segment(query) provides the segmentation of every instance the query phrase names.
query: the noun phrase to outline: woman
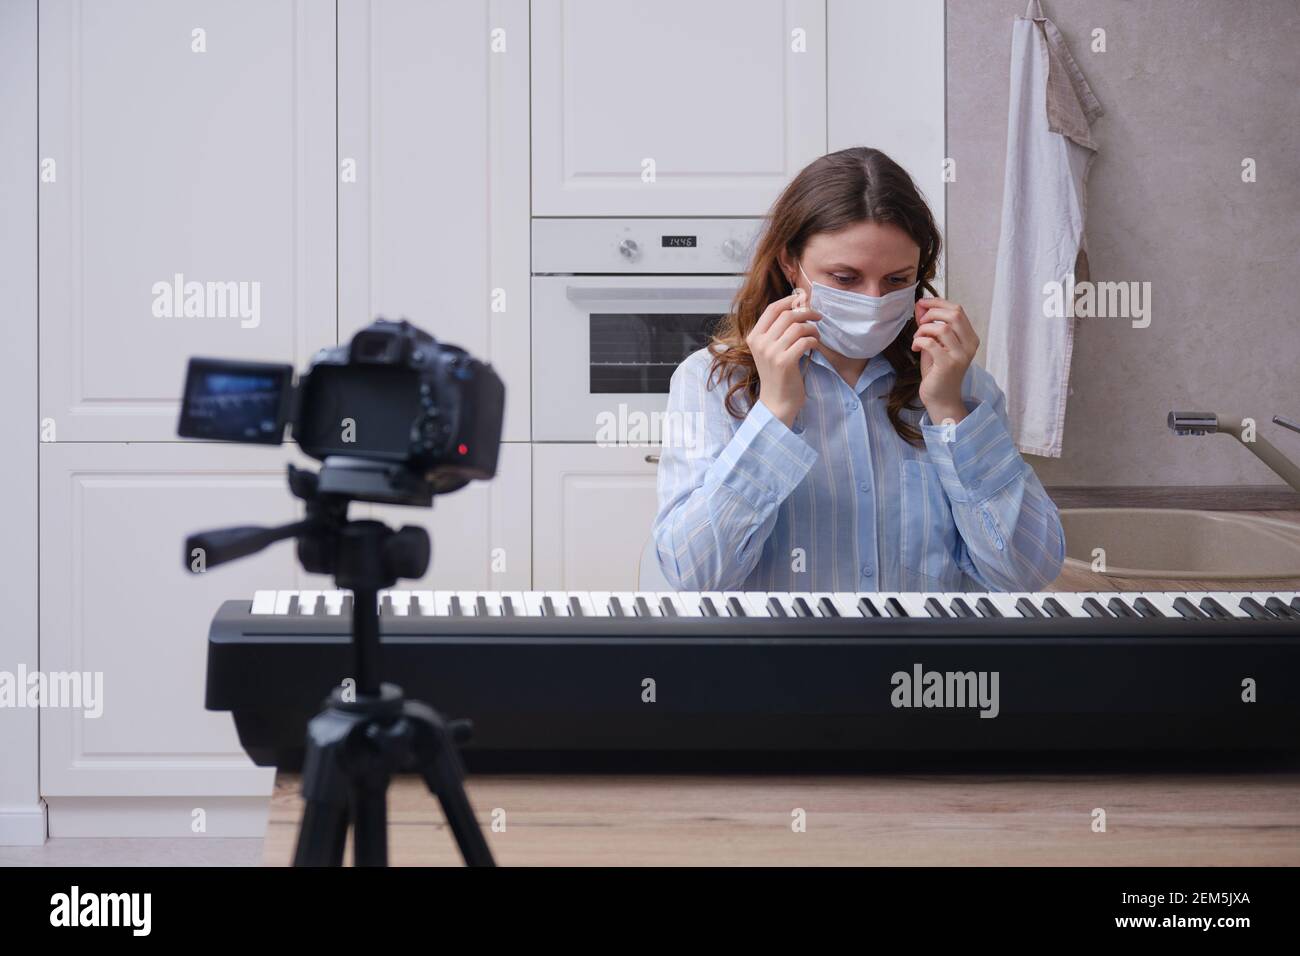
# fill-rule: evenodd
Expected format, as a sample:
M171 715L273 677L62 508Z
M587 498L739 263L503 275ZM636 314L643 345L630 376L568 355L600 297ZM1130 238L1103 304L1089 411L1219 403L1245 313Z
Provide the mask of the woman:
M772 209L745 282L708 347L690 354L672 375L668 419L698 422L686 444L664 443L658 475L659 508L653 530L660 567L673 587L684 590L839 591L1035 591L1055 579L1064 561L1064 540L1057 509L1009 437L1003 394L987 372L971 363L980 342L961 306L936 296L932 285L941 241L931 213L906 172L879 150L852 147L817 159L792 180Z

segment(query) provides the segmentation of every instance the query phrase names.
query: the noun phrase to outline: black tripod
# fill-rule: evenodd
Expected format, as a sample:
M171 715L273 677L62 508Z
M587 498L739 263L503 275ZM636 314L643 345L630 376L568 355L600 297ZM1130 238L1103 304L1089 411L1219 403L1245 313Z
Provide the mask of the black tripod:
M207 567L255 552L276 540L297 538L299 559L308 572L333 574L339 588L353 592L352 627L355 687L335 688L322 711L309 722L303 777L304 811L294 858L294 866L342 865L348 826L352 825L356 866L387 866L387 788L393 773L417 771L440 803L463 858L471 866L495 865L463 786L464 771L455 745L469 737L467 722L446 722L429 705L405 699L399 686L380 682L379 591L393 586L399 578L419 578L427 571L431 543L425 529L408 525L397 532L378 521L348 520L347 506L353 499L430 505L433 490L401 468L328 458L319 475L288 466L292 493L306 502L306 520L275 528L238 528L196 534L187 540L187 563L200 548Z

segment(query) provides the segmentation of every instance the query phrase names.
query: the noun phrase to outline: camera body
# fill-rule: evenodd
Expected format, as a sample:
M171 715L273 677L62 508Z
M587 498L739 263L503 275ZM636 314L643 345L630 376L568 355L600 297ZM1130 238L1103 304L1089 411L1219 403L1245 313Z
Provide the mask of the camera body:
M404 320L392 321L380 318L356 334L349 343L320 351L294 388L292 365L198 358L190 359L178 432L182 437L280 445L287 425L303 453L322 461L331 458L360 460L390 466L428 483L435 494L456 490L472 480L492 478L496 471L504 406L504 385L493 369L458 347L444 344Z

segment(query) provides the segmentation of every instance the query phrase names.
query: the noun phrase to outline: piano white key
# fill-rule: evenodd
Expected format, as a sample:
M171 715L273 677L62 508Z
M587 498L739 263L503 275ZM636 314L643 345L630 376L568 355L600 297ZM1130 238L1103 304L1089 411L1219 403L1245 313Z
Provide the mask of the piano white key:
M603 591L592 591L588 593L592 616L603 617L611 616L608 603L611 592Z
M703 613L700 604L701 592L686 591L684 592L676 592L674 596L676 605L679 609L681 616L686 617L700 617Z
M459 602L462 615L467 616L477 616L477 610L476 603L480 592L469 590L461 590L455 592Z
M502 616L502 607L501 603L502 593L495 591L484 591L479 593L479 597L484 597L489 616Z
M525 606L526 612L529 617L543 617L542 599L546 595L542 591L525 591L524 596Z
M501 610L504 617L504 602L507 597L510 601L512 610L512 616L521 617L526 616L527 612L525 597L523 592L513 591L501 592L501 600L502 598Z
M338 589L324 591L327 616L340 616L342 612L342 604L344 597L350 593L349 591Z
M770 617L770 612L768 606L769 593L761 591L747 591L742 602L747 614L753 617Z
M579 592L553 591L543 592L544 597L550 597L555 611L555 616L571 616L570 601L570 597L575 596Z
M254 595L250 611L252 615L267 615L275 613L277 592L273 590L256 590Z
M660 603L661 594L657 592L643 591L639 591L634 593L634 598L643 599L650 612L650 616L655 617L664 616ZM632 609L632 613L636 613L635 604Z
M924 606L925 600L931 597L941 597L941 595L928 592L906 592L896 595L898 600L910 617L926 619L930 618L931 614Z
M677 592L655 592L653 606L660 617L681 617L686 616L686 611ZM663 603L666 599L676 613L672 614L663 610Z
M1207 597L1215 601L1234 617L1248 618L1250 614L1240 607L1240 598L1244 592L1186 592L1186 596L1191 603L1204 613L1210 613L1201 608L1201 601ZM1264 604L1264 599L1260 599L1260 603Z
M985 595L990 601L1001 613L1003 617L1021 618L1025 615L1015 606L1019 598L1026 595L1021 592L992 592Z
M316 590L305 590L299 592L299 614L310 616L315 613L315 606L318 598L323 592Z
M635 616L635 608L634 603L636 594L633 592L620 592L612 592L612 597L616 597L622 609L624 615L630 617Z
M391 590L388 592L393 609L394 614L398 616L408 616L410 612L411 598L412 591L407 590Z
M701 592L701 603L707 598L712 603L717 615L723 617L728 616L726 605L726 600L723 592L707 591L709 592Z
M287 615L289 610L289 601L296 596L298 592L293 590L283 590L277 592L273 613L277 615Z
M436 616L443 617L450 616L450 605L451 599L457 592L445 590L435 590L433 593L434 612Z
M853 592L834 592L831 597L842 617L862 617L863 613L858 605L859 600L863 595Z
M1095 595L1091 593L1069 592L1055 592L1049 596L1056 599L1069 613L1072 618L1085 618L1090 616L1083 606L1084 599Z

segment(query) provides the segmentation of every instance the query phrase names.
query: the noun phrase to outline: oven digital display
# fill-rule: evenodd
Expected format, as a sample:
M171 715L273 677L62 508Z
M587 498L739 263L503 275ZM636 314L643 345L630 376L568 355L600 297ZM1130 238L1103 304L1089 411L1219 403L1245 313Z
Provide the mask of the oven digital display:
M665 248L697 248L697 236L693 235L663 235L661 238L661 245Z

